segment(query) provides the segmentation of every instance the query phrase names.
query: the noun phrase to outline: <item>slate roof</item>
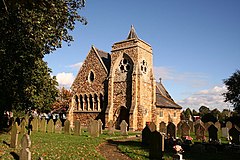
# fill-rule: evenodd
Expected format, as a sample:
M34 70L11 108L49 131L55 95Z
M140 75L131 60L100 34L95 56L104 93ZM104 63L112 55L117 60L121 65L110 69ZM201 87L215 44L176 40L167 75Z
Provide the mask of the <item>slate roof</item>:
M156 107L167 108L183 109L182 108L182 107L174 102L174 101L163 85L161 82L157 82L156 85Z
M106 68L107 68L109 74L111 62L111 58L110 54L104 51L100 50L95 47L95 48L102 60Z

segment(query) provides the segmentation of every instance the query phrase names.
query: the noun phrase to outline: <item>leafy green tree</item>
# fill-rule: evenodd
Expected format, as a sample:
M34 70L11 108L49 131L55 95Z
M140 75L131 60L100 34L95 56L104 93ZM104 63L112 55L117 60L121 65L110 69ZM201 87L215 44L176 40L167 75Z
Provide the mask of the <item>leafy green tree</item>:
M226 85L228 91L227 92L223 94L225 98L225 102L230 102L233 106L236 112L240 113L240 70L238 70L232 74L232 76L228 77L230 78L224 80L224 84Z
M50 76L51 71L42 59L44 55L50 53L60 47L61 47L63 40L69 44L74 38L69 34L74 28L76 21L79 21L86 25L86 20L79 15L79 10L85 6L85 0L40 0L36 1L28 0L2 0L0 3L0 24L1 28L0 33L0 84L0 122L1 124L4 111L9 110L27 110L29 107L41 110L49 109L49 105L53 102L56 95L56 82L55 78Z
M205 106L201 106L199 109L199 112L201 117L206 114L210 112L210 109L209 108Z

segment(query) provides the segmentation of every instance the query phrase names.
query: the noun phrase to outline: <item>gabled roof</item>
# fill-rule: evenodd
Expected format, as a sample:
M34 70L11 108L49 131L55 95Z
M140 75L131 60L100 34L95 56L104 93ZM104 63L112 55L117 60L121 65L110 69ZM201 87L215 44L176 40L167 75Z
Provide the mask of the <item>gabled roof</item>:
M132 24L131 27L131 28L129 33L127 39L131 39L136 38L134 39L139 39L133 26Z
M101 58L105 66L109 73L110 69L111 62L111 58L110 54L104 51L100 50L95 47L95 48L97 52Z
M183 108L174 102L174 101L163 85L160 81L159 84L157 81L156 83L156 105L157 107L166 108L164 107L169 108L181 109Z

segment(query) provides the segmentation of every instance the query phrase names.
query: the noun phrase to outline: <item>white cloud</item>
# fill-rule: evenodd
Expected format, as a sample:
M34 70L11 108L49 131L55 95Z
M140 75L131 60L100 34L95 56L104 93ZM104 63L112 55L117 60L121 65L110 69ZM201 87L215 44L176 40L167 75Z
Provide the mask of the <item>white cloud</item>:
M57 80L59 84L59 86L61 86L70 87L73 82L75 77L74 77L73 73L69 73L61 72L63 73L58 73L56 76Z
M225 102L224 103L224 98L222 94L227 91L226 87L224 86L213 86L215 87L206 90L202 90L193 94L189 97L182 100L177 101L177 103L181 105L184 109L189 108L197 110L203 105L208 107L211 109L217 108L220 110L227 108L227 109L229 108L229 104Z
M205 74L201 73L183 72L178 72L174 69L169 67L163 67L159 66L161 67L153 67L154 71L154 74L157 81L161 78L164 80L170 80L175 82L173 83L179 83L182 85L186 85L191 87L196 88L202 87L208 85L208 80L207 82L208 76Z
M76 63L68 66L71 68L73 68L80 69L83 63L84 62L78 62L80 63Z

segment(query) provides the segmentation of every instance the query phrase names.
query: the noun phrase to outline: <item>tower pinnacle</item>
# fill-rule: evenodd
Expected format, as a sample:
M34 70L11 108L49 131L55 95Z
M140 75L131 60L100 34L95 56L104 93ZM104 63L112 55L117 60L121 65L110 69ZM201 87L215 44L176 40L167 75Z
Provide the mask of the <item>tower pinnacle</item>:
M138 39L138 37L134 28L132 24L131 27L131 28L129 33L127 39L132 39L133 38Z

